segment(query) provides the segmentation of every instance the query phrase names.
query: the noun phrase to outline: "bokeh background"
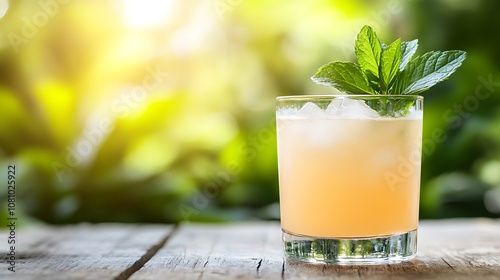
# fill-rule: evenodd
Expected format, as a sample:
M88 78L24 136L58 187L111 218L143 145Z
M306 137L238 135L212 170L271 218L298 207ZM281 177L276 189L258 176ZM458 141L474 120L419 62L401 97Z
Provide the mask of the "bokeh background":
M391 0L387 1L345 0L188 0L0 0L0 157L1 167L0 218L7 216L6 165L17 164L18 215L23 222L71 223L83 221L141 222L218 221L279 218L274 109L276 96L300 94L334 94L336 90L316 85L308 78L324 63L335 60L354 60L354 39L363 25L370 24L386 43L400 37L404 40L420 39L419 54L432 50L460 49L469 52L466 62L451 78L425 93L425 105L421 202L421 218L470 217L500 217L500 16L500 0Z

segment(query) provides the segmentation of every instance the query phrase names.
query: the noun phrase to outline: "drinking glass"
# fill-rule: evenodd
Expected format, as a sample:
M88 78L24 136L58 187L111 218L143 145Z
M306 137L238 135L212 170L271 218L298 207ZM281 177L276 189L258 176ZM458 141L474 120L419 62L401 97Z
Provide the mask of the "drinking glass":
M423 103L423 97L412 95L305 95L278 97L276 110L281 224L285 255L289 260L316 263L351 264L379 264L396 263L412 259L416 253L419 204Z

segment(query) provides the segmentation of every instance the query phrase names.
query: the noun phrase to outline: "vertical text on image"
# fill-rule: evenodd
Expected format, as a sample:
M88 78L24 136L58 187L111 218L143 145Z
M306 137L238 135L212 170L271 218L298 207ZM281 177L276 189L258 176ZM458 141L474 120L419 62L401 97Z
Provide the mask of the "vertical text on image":
M8 266L8 270L15 273L16 265L16 224L17 220L16 213L16 165L8 165L7 170L7 220L6 222L8 235L7 240L7 245L8 249L6 255Z

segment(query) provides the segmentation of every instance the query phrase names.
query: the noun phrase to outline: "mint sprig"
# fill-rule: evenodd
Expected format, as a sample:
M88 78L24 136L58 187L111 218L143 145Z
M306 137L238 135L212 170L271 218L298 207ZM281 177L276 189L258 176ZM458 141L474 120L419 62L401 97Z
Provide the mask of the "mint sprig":
M374 94L417 95L449 77L460 66L466 57L466 52L458 50L429 52L423 55L413 58L418 46L418 40L404 42L398 39L389 45L380 42L377 35L370 26L364 26L358 35L355 46L355 52L358 60L358 64L350 62L332 62L321 67L311 79L319 84L334 87L343 92L350 94Z

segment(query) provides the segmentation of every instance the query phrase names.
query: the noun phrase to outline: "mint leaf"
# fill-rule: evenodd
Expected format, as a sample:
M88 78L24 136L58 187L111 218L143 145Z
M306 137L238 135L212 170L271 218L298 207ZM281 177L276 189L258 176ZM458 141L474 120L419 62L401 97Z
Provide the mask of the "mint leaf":
M380 86L381 91L385 93L390 86L394 78L399 71L400 64L402 59L401 46L401 39L397 39L396 41L391 44L382 52L381 59L381 64L379 70L379 76L381 81Z
M401 72L393 86L390 90L391 94L400 94L409 95L418 94L428 89L438 83L448 78L462 63L466 59L466 54L464 51L454 50L452 51L441 51L429 52L410 61L405 69Z
M401 45L402 58L399 70L402 72L416 51L418 47L418 39L416 39L408 42L402 42Z
M311 79L318 84L335 87L339 90L347 93L356 94L364 93L373 94L374 92L369 83L366 76L358 65L350 62L332 62L321 67L315 75Z
M364 26L361 30L357 37L355 48L355 52L358 59L358 63L363 72L367 77L370 83L378 87L379 81L379 66L382 50L380 42L376 34L370 26Z
M430 52L418 57L413 58L418 46L418 39L402 43L401 38L388 45L380 41L377 35L370 26L364 26L358 35L355 44L355 52L357 56L358 64L347 62L332 62L321 67L311 79L317 83L323 85L335 87L341 91L354 94L362 93L377 94L402 94L409 95L418 94L446 79L460 66L466 57L466 53L459 50Z

